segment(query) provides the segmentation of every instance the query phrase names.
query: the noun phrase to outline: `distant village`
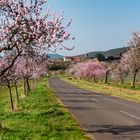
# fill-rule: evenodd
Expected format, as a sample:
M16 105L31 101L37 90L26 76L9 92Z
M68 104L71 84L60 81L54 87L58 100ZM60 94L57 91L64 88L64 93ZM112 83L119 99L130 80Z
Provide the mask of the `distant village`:
M100 52L88 53L82 55L74 56L63 56L56 54L47 55L47 59L49 60L49 69L53 71L61 70L65 70L69 65L75 64L77 63L86 61L90 59L97 61L103 61L110 62L115 60L119 60L124 52L128 49L124 48L118 48L120 49L115 49L104 52Z

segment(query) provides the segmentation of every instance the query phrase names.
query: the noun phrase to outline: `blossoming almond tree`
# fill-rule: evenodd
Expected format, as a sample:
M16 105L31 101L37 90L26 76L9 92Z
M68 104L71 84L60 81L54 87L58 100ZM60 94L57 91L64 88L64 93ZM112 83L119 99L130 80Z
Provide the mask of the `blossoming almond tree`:
M108 82L108 78L110 73L117 67L117 63L119 63L117 61L113 61L111 62L102 62L103 67L104 65L105 71L105 78L104 83L107 84Z
M36 86L36 79L38 79L47 75L48 73L48 67L49 63L47 59L46 61L46 58L42 57L38 58L35 60L36 65L34 65L35 67L35 69L34 69L32 77L31 76L32 82L32 90L34 90Z
M140 34L136 32L137 33L133 33L133 37L130 43L129 42L129 47L130 47L128 51L125 53L124 54L122 58L123 64L126 64L122 66L124 67L124 68L127 72L129 69L130 73L132 73L133 74L132 87L135 88L136 77L138 72L140 69Z
M90 60L90 61L79 63L78 63L69 69L69 73L73 75L73 76L77 78L82 78L91 79L93 78L95 83L96 79L97 76L98 78L104 75L105 73L105 68L98 62L97 62Z
M121 62L116 63L116 68L112 70L114 71L110 72L113 74L111 75L113 78L113 79L121 82L121 84L124 84L124 81L127 76L128 76L129 72L129 70L127 69L125 69L124 65L125 65L124 61L119 61Z
M11 88L14 86L15 86L16 92L17 102L19 102L18 90L17 85L17 81L19 80L18 73L16 73L15 68L16 68L15 65L14 66L6 71L0 78L0 84L4 86L7 86L9 90L9 94L11 106L11 109L14 110L14 106L12 92ZM0 59L0 63L2 67L7 67L7 66L9 62L7 61L11 58L9 57L5 57L7 58L2 58Z
M21 76L24 82L24 91L25 95L29 94L30 90L31 90L29 82L29 80L32 76L36 67L36 65L35 61L32 57L26 56L22 56L18 58L17 61L18 61L17 64L18 62L17 70L18 72Z
M11 109L14 110L14 106L12 92L11 87L13 87L14 85L15 88L17 100L18 103L19 101L19 97L18 88L17 86L18 82L24 80L24 87L25 95L28 95L31 89L30 87L29 80L30 79L40 78L41 77L46 75L48 71L47 66L47 60L43 58L34 58L30 56L30 58L27 54L27 56L22 56L18 57L14 64L12 68L8 69L0 78L0 84L2 85L6 85L8 87L9 91L11 105ZM9 64L10 56L6 56L8 57L2 58L0 60L0 64L1 68L5 67ZM41 63L38 63L39 62Z
M6 68L1 71L0 72L0 76L4 74L6 70L13 66L14 63L18 56L22 54L38 54L42 53L47 50L46 49L50 50L54 49L55 51L59 46L62 48L67 49L71 49L69 48L64 46L63 44L64 40L75 39L70 37L70 33L67 31L67 27L69 27L71 23L71 19L70 21L65 27L63 24L63 13L59 14L56 13L49 10L43 9L43 5L47 3L47 1L45 0L32 0L28 1L24 0L1 0L0 3L0 10L1 14L0 19L1 19L0 26L0 54L10 53L15 55L14 56L11 60L11 63Z
M86 75L85 73L86 77L91 78L93 78L94 82L96 82L96 77L98 77L98 78L104 75L105 73L105 69L101 64L100 62L91 61L87 61L89 62L86 62L86 66L85 71Z

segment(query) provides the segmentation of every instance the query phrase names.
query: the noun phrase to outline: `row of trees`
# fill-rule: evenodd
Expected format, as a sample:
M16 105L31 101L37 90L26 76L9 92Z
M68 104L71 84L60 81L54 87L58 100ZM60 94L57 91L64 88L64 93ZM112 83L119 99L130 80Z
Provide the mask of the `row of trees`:
M113 80L117 80L124 84L124 81L126 77L130 74L132 75L132 87L135 88L136 78L138 73L140 69L140 35L137 31L137 33L133 33L133 37L129 43L128 45L128 49L122 56L120 60L118 60L110 62L99 62L94 60L90 60L86 62L84 62L78 63L70 67L67 71L70 74L77 78L95 79L94 80L95 81L96 78L104 78L104 82L107 83L108 81L108 76L111 75L111 78L112 76Z
M81 78L79 79L83 78L90 79L94 79L94 83L96 80L96 78L102 77L105 73L105 70L103 66L98 62L97 62L90 60L90 61L78 63L77 64L70 67L71 68L67 70L68 73L72 75L76 78Z
M54 12L48 9L46 10L47 5L47 0L29 0L31 1L23 0L1 0L0 3L0 54L3 58L5 55L9 55L11 58L9 61L9 65L4 69L0 69L0 76L2 76L8 69L12 67L17 58L22 54L23 55L32 54L37 55L41 55L45 52L49 50L52 51L56 51L56 49L71 49L69 48L64 46L63 43L66 40L71 40L75 39L71 37L69 32L67 30L71 23L71 19L65 27L63 24L64 17L63 16L63 12L59 13Z
M11 106L14 110L13 97L12 99L11 87L15 85L17 95L17 99L19 102L17 83L22 80L24 84L24 89L25 95L29 94L31 88L29 83L29 79L32 79L34 84L34 79L41 76L46 74L48 61L43 58L44 54L49 51L55 51L58 49L66 49L70 50L73 48L65 47L63 44L64 41L71 40L75 40L71 36L68 30L67 30L70 25L72 21L71 18L67 25L63 24L64 19L63 14L63 10L60 14L49 9L46 9L47 5L47 0L31 0L29 1L25 0L0 0L0 81L1 85L7 85L10 94Z
M35 89L35 83L36 79L37 79L43 76L47 75L48 71L47 66L47 60L44 58L40 57L37 58L29 56L20 56L15 62L12 68L8 69L0 78L0 82L1 86L7 86L9 90L9 94L11 103L11 107L13 111L14 110L14 106L12 92L11 88L14 87L16 92L17 102L19 102L19 98L18 85L19 81L21 83L23 83L24 91L25 96L29 95L30 91ZM9 58L8 56L5 60L5 58L1 58L0 65L2 66L1 68L7 67ZM29 80L31 81L32 79L32 88L31 88Z

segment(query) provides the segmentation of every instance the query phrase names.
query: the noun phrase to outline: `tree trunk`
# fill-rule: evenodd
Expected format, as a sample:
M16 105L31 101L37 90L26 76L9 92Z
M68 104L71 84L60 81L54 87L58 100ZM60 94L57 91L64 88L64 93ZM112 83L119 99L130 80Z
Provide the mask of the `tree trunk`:
M8 84L9 93L10 97L11 105L11 109L14 110L13 97L12 98L11 86Z
M30 87L29 80L30 79L26 78L26 83L27 89L27 93L28 95L31 90Z
M34 79L34 87L36 90L37 84L37 79Z
M35 88L35 79L32 79L32 89L34 92Z
M26 79L24 79L24 94L27 95L27 89L26 86L27 88L26 83Z
M15 82L15 87L16 93L17 101L19 104L19 96L17 84Z
M3 130L1 123L0 125L0 131L2 131L2 128Z
M132 84L132 88L136 88L135 87L136 78L138 70L137 70L134 72Z
M122 78L120 78L122 86L123 84L124 86L124 79Z
M95 83L96 81L96 76L94 74L93 79Z
M107 84L108 82L108 77L109 71L106 71L105 78L105 79L104 83Z
M46 92L46 83L45 81L43 87L44 85L44 92Z

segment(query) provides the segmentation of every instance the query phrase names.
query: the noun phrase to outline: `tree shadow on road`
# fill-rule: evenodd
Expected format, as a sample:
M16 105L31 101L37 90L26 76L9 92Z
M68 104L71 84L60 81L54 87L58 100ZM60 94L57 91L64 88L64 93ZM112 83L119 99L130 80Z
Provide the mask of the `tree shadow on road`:
M140 140L140 125L130 125L132 126L124 125L82 125L86 128L86 132L95 134L110 134L116 136L118 136L120 138L128 138L128 140L130 139L134 140L132 139L136 140Z
M81 100L71 99L67 100L69 99L64 99L61 101L66 102L72 102L81 103L79 102L83 103L81 102L88 102L86 103L93 102L92 100Z
M93 110L93 108L87 107L69 107L71 106L67 107L68 109L73 110Z

